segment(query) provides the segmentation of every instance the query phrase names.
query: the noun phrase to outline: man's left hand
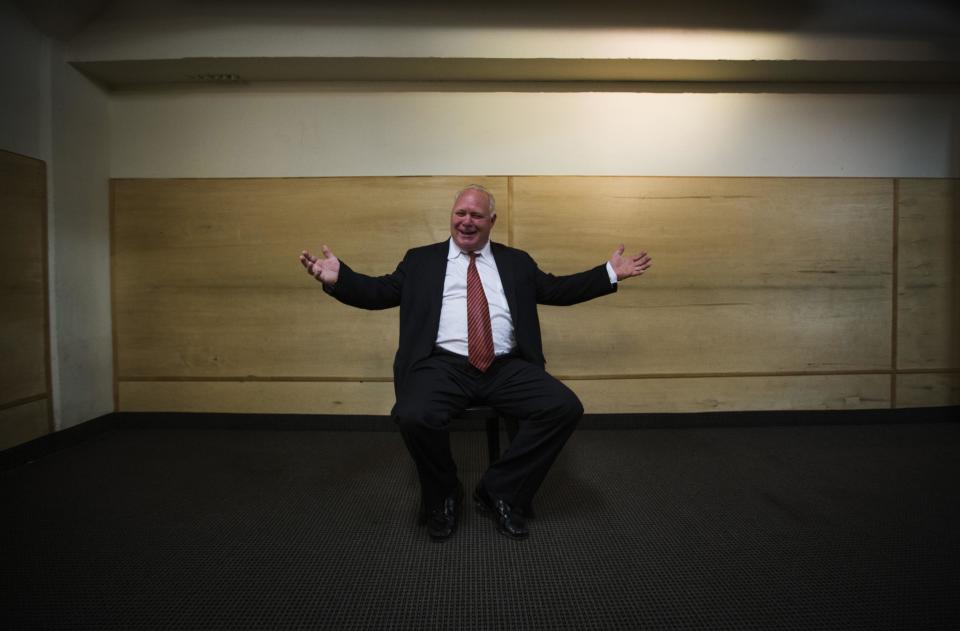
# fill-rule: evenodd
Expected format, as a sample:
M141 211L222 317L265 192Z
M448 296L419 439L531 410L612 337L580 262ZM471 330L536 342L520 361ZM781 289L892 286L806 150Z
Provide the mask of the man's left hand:
M623 256L625 248L622 243L613 253L609 261L619 281L632 277L641 275L652 265L652 258L645 252L641 252L634 256Z

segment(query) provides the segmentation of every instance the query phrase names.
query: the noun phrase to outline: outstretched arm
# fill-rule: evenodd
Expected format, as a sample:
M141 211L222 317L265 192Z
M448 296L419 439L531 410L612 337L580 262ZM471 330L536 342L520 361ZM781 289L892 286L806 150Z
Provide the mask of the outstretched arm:
M632 256L623 256L625 248L621 243L618 248L612 254L609 262L619 281L636 276L642 275L652 265L652 259L645 251Z
M645 251L633 256L623 256L624 246L620 245L613 253L607 263L587 271L566 276L555 276L537 270L537 301L541 304L562 306L580 303L616 291L618 283L613 280L620 281L645 273L652 263L651 258Z
M322 258L316 257L304 249L300 256L300 261L309 274L328 287L335 285L339 277L340 265L340 261L329 249L326 245L322 245Z
M324 291L338 300L351 306L367 309L384 309L399 306L403 281L405 276L403 261L392 274L377 277L373 277L353 271L347 264L343 263L331 252L327 246L322 245L322 257L317 257L304 250L299 257L301 263L308 273L323 284Z

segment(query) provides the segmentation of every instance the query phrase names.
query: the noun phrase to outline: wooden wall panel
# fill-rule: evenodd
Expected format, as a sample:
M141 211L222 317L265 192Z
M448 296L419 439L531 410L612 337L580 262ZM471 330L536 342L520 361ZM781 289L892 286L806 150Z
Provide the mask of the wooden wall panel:
M897 376L897 408L915 407L955 406L960 405L960 373L922 373L918 374L903 374Z
M271 413L308 414L357 414L388 415L393 405L394 393L392 382L201 382L197 381L177 382L138 382L122 382L119 389L120 409L126 411L161 412Z
M892 182L888 180L828 179L519 177L513 181L513 244L530 252L546 272L570 273L603 262L620 241L632 251L647 249L655 259L653 267L644 278L625 281L617 295L570 308L543 309L541 313L549 369L560 375L815 371L858 371L890 368L892 281Z
M472 182L486 185L500 200L499 215L506 226L508 212L506 178L408 177L396 178L248 179L236 180L118 180L113 183L114 292L119 380L134 377L318 377L389 378L397 340L397 311L369 312L351 309L327 297L296 260L302 248L318 253L323 242L354 269L375 275L391 272L408 248L442 240L449 236L449 215L455 191Z
M772 410L872 409L890 407L890 377L886 375L810 375L806 376L670 378L579 380L569 380L565 382L581 399L586 410L591 413L650 412L667 412L671 413L721 411Z
M0 405L47 393L47 340L46 319L45 238L44 219L46 211L46 179L44 162L0 150L0 352Z
M898 272L897 367L903 369L960 369L960 180L930 180L908 179L898 182Z
M49 420L49 410L48 401L44 398L6 409L0 410L0 451L26 442L50 433Z
M647 277L624 282L617 294L572 308L541 308L548 368L580 393L589 412L693 411L752 409L844 409L889 407L894 393L899 406L956 404L958 297L956 181L867 179L551 177L466 178L461 177L204 180L119 180L113 182L114 300L120 410L387 414L392 404L391 363L397 343L396 311L368 312L348 308L325 296L297 263L298 251L325 243L359 271L376 274L391 271L407 248L446 239L452 193L473 180L490 187L498 197L500 219L493 238L528 250L546 271L569 274L603 262L618 242L651 251L656 262ZM900 370L935 369L938 374L897 374L896 393L891 392L892 357ZM898 284L895 304L892 278L896 259ZM899 242L894 244L895 201Z
M50 407L46 262L46 166L42 161L0 150L0 358L0 451L46 434L52 430Z
M890 377L885 375L815 375L811 376L568 380L564 382L580 396L589 413L644 412L681 412L755 410L871 409L889 407ZM394 399L392 382L142 382L120 383L120 405L123 410L193 412L329 414L389 414Z

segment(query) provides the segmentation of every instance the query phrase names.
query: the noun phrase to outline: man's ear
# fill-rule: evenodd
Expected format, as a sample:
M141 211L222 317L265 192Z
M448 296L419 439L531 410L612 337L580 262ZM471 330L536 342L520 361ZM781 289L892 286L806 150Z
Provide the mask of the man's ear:
M495 213L494 212L491 216L491 225L492 227L495 223L497 218L497 214Z

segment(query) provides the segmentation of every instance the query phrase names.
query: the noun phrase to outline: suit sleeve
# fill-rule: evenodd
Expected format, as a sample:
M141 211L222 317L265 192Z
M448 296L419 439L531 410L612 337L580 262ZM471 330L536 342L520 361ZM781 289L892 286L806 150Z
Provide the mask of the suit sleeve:
M537 303L556 306L567 306L587 301L617 291L617 284L611 283L605 265L601 265L586 271L570 275L557 276L541 271L531 259L534 269L535 282L537 291Z
M324 287L324 291L343 303L355 307L373 310L379 310L395 307L400 304L403 285L405 278L406 256L393 273L377 277L370 276L356 272L342 261L337 282L333 288Z

